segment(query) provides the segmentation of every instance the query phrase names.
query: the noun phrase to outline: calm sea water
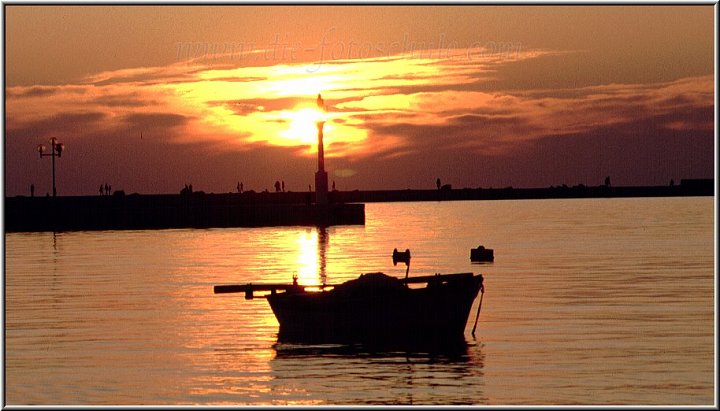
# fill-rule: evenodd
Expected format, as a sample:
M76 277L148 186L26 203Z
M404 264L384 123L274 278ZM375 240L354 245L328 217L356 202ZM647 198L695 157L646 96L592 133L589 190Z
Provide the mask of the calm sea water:
M658 198L646 199L548 200L366 204L366 226L336 226L323 230L301 227L6 234L5 279L5 392L7 404L210 404L214 405L315 404L564 404L711 405L715 403L714 308L714 203L712 198ZM360 348L277 344L277 322L264 298L246 301L241 294L213 295L213 285L252 282L289 282L295 273L303 284L338 283L375 270L404 277L404 267L391 265L392 248L412 249L411 275L473 271L484 274L486 289L475 340L470 334L478 299L466 328L467 350L457 353L369 352ZM481 244L495 250L494 264L471 264L468 250Z

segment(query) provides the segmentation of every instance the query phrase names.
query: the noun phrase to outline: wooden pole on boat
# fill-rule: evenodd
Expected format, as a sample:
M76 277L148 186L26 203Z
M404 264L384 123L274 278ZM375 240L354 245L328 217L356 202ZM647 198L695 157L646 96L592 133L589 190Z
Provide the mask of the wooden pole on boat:
M484 294L484 285L481 285L481 297L479 303L478 309L476 314L476 318L474 324L471 334L474 339L475 335L475 332L480 312L482 304L482 302Z

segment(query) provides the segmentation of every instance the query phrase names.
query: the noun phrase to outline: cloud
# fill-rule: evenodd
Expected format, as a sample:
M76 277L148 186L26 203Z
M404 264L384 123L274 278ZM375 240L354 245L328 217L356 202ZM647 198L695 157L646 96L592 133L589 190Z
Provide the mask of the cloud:
M87 111L83 112L65 112L56 114L37 120L31 119L27 121L7 121L7 139L33 137L39 136L44 139L45 136L51 136L61 138L73 137L86 134L102 128L104 122L107 118L105 113L96 111Z
M111 95L104 95L93 98L90 102L95 105L111 108L134 107L152 106L158 104L158 100L149 100L139 92L131 92L131 93Z
M171 132L175 129L183 126L189 122L192 118L181 115L168 113L134 113L122 117L122 123L130 129L143 131L146 130L156 132Z
M438 146L494 147L505 146L511 150L513 145L503 144L509 141L516 143L542 138L549 135L561 136L569 134L588 133L603 126L632 124L638 119L652 118L660 128L669 123L673 129L713 129L712 111L711 76L707 76L665 83L646 85L616 85L587 87L568 93L562 89L555 97L548 91L537 93L497 93L467 92L445 93L439 92L404 95L386 99L376 98L364 99L356 104L356 108L387 110L374 121L367 119L368 128L377 133L413 136L412 145L418 149L418 141L435 140ZM402 104L392 103L400 98L404 99ZM404 117L392 114L401 111ZM686 120L680 122L678 115ZM413 110L403 110L403 106Z
M223 106L237 114L243 116L262 111L281 111L286 109L289 107L294 107L303 102L307 102L307 98L303 100L295 97L291 97L287 98L280 98L276 99L266 98L254 98L231 100L212 100L207 102L207 106Z
M19 99L26 98L34 98L51 96L59 93L72 94L84 94L87 90L84 86L68 85L53 86L35 85L37 86L15 87L8 87L6 90L6 96L9 98L15 98Z
M312 72L303 64L237 68L229 65L207 65L197 62L110 71L89 75L77 84L9 87L6 91L6 125L9 157L16 154L13 150L27 150L16 142L55 136L70 142L126 139L137 144L140 133L153 144L154 157L181 145L216 156L268 152L296 157L299 164L310 164L315 154L316 129L313 120L297 115L315 108L315 95L322 92L330 112L325 127L326 158L355 173L342 175L349 179L368 178L356 164L363 162L372 164L429 161L435 156L451 163L460 155L469 165L474 159L511 158L550 140L592 141L603 133L618 133L626 138L654 132L685 136L713 131L714 79L711 75L648 83L623 84L562 81L534 82L532 69L583 54L545 50L525 50L510 54L477 53L467 58L468 50L456 50L457 55L434 58L423 56L395 56L325 62ZM526 81L511 82L523 71ZM195 161L189 153L183 160Z
M9 121L14 131L24 125L50 124L55 117L78 111L95 111L102 115L105 123L97 126L95 132L127 126L122 122L130 116L164 112L186 119L167 135L170 142L205 141L210 144L224 143L224 149L242 150L249 144L262 143L272 145L305 147L312 135L294 141L284 137L287 127L293 127L287 119L287 112L312 105L315 92L326 92L329 109L335 113L335 134L328 136L328 143L335 142L338 152L328 152L330 156L348 153L351 148L362 155L377 154L379 146L370 144L363 129L362 114L371 110L365 106L374 98L387 101L394 98L399 101L421 90L435 90L442 94L459 86L477 81L477 77L499 58L495 55L473 59L446 55L443 61L425 57L440 54L424 53L418 56L407 55L328 61L310 72L304 64L255 67L233 67L229 63L207 65L200 61L177 63L162 67L141 67L109 71L88 75L78 84L55 86L12 87L7 90ZM536 57L536 51L510 56L509 61ZM403 91L392 95L388 92L393 89ZM407 111L412 108L403 105L402 110ZM347 118L337 114L348 112Z

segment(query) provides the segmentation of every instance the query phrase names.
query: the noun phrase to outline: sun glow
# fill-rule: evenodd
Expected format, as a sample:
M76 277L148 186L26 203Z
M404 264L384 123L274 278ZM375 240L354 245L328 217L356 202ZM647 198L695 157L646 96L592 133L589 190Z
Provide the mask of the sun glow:
M330 116L314 108L306 107L290 111L282 112L279 117L288 123L288 128L278 133L282 137L297 143L313 145L317 143L318 123L322 121L326 122L323 128L324 132L331 131L334 127L328 121Z
M414 98L397 93L378 93L379 89L401 86L406 87L437 83L438 79L432 76L439 71L433 60L412 58L383 58L364 61L348 61L341 64L325 64L309 67L303 64L268 67L247 67L224 69L193 67L197 72L197 81L184 81L158 86L168 102L165 110L185 116L188 136L217 140L245 150L261 145L267 145L292 148L295 155L312 156L317 153L317 122L324 120L324 145L326 158L368 155L387 150L390 144L387 136L371 136L371 131L366 124L369 117L376 116L381 119L398 112L408 111L418 115L413 109ZM325 114L315 106L315 99L319 92L324 97L329 111ZM192 138L177 136L178 140ZM449 81L446 74L442 81Z
M458 85L473 84L480 78L492 75L491 64L497 64L493 56L468 59L398 55L361 59L336 60L310 64L304 63L239 67L211 65L201 61L175 63L168 66L110 71L88 76L83 83L39 88L21 86L9 88L8 118L23 118L15 123L15 129L24 130L26 124L49 122L59 112L71 117L88 110L88 98L98 102L96 115L107 121L86 121L113 130L125 130L129 124L138 129L156 128L155 135L172 143L199 143L219 152L228 150L249 151L264 146L287 147L292 155L310 157L317 153L317 123L321 115L315 104L316 94L321 93L329 107L324 128L325 159L342 158L354 161L374 155L399 156L408 154L413 140L405 134L409 124L445 125L449 121L472 119L462 115L475 111L495 113L499 104L503 110L514 109L519 97L511 96L501 99L493 94L459 90ZM538 52L518 54L523 58L537 58ZM69 129L58 136L70 139L74 130ZM562 109L563 100L556 99L557 105ZM530 102L528 112L538 105ZM443 86L448 86L448 92L438 91ZM44 110L36 110L39 103ZM434 52L427 55L443 56ZM681 123L672 126L680 129Z

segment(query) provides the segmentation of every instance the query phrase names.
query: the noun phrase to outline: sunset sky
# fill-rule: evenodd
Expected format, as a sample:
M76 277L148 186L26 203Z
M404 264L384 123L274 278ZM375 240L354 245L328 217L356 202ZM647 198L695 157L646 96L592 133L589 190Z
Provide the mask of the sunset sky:
M232 192L240 181L246 190L272 190L275 180L284 180L289 191L305 191L314 181L316 161L315 97L321 92L328 108L325 136L326 169L339 190L434 188L436 177L454 187L545 187L564 184L600 185L608 175L613 185L666 185L671 180L714 176L714 6L284 6L39 6L5 5L5 196L28 195L31 183L41 195L51 191L51 159L40 159L35 146L56 136L66 147L56 165L58 195L96 195L102 183L129 193L177 193L187 182L203 192Z

